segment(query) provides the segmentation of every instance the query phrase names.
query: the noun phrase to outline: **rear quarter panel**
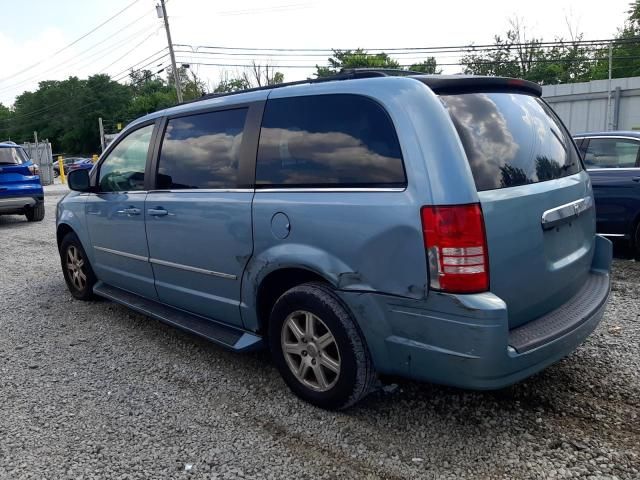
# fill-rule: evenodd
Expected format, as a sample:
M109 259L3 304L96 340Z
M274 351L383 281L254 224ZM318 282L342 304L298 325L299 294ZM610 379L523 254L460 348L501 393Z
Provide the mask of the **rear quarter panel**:
M432 204L458 204L478 201L472 176L454 126L439 100L427 86L413 79L385 78L288 87L274 90L268 98L278 98L296 95L317 95L335 93L350 93L368 96L382 105L392 119L400 142L407 175L407 187L398 191L337 191L256 190L253 204L254 254L245 271L242 288L243 320L248 329L260 328L255 310L255 300L260 283L266 275L281 268L300 267L318 273L339 289L346 291L373 291L410 298L424 298L427 294L427 270L420 216L420 206ZM290 235L282 240L272 230L272 219L276 213L284 213L290 221Z

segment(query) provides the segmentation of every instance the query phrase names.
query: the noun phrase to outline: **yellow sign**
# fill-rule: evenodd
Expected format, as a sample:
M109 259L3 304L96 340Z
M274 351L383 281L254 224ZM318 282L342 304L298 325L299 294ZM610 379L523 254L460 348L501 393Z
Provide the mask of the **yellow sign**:
M118 131L122 129L122 123L117 123L117 129Z

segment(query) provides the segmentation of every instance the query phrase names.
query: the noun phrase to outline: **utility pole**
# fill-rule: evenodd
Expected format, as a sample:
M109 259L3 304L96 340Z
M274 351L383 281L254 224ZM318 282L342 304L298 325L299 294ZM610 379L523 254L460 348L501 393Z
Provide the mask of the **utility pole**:
M160 12L156 6L159 16L161 15L164 21L168 44L175 84L177 97L179 103L182 103L183 99L179 77L179 73L177 69L175 57L170 31L167 13L166 12L165 0L160 0Z
M612 63L613 49L613 45L611 42L609 45L609 53L608 58L609 62L608 83L607 109L607 123L606 130L608 131L612 130L611 109L611 101L612 79Z
M104 151L105 147L104 134L104 129L103 125L102 116L98 118L99 127L99 131L101 147L101 151Z

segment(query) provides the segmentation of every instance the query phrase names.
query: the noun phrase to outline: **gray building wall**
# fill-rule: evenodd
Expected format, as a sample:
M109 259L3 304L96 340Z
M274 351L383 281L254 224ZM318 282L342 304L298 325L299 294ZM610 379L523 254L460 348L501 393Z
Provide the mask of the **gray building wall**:
M640 130L640 77L630 77L624 78L612 79L611 86L611 126L608 125L607 110L607 96L609 80L599 80L581 83L551 85L543 86L543 96L559 115L572 133L605 130Z

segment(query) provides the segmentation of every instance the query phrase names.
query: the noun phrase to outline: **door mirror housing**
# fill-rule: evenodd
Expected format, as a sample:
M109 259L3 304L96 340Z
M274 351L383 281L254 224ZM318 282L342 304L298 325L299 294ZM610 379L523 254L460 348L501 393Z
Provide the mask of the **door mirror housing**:
M92 191L92 189L89 175L89 171L85 169L78 169L70 172L67 176L68 185L70 189L75 191L82 192L88 192Z

